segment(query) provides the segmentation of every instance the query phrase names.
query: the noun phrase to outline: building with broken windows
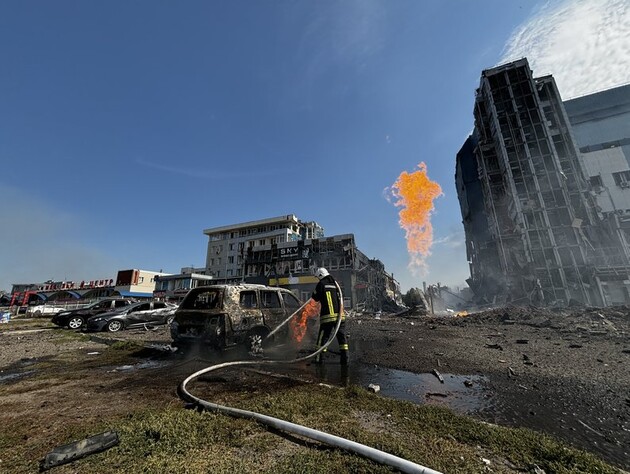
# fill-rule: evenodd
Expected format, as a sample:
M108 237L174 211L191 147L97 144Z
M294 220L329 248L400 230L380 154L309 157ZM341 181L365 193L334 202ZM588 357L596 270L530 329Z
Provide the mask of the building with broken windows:
M370 311L387 310L396 310L401 302L400 288L394 277L386 272L383 263L376 259L370 259L357 248L353 234L324 237L324 229L315 222L303 222L293 215L279 217L208 229L203 232L209 236L206 274L211 275L218 281L256 283L288 288L304 301L309 299L318 280L313 275L313 268L325 266L339 283L344 294L344 304L346 308L363 309Z
M206 264L206 274L225 281L241 281L244 277L244 260L246 252L250 249L289 242L322 237L324 233L323 228L315 222L303 222L293 214L219 227L210 228L203 231L208 237L208 242Z
M456 183L465 232L471 276L468 283L479 300L486 302L511 302L525 304L569 304L572 300L591 305L607 305L628 302L630 263L621 236L608 225L596 201L590 182L586 177L569 119L553 77L534 78L526 58L483 71L474 106L475 129L458 153L456 160Z

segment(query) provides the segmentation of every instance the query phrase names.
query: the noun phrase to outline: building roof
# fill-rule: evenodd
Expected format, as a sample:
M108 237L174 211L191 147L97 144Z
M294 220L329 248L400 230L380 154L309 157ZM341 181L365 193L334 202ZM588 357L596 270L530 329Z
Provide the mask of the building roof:
M229 231L238 230L246 228L279 223L298 223L299 221L295 215L291 214L286 215L241 223L205 229L202 233L209 235Z

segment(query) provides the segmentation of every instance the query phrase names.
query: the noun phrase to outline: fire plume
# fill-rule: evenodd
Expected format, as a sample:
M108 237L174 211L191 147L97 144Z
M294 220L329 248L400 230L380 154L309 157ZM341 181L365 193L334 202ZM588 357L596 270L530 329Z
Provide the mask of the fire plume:
M298 343L301 343L308 329L307 323L309 319L318 316L320 309L320 304L317 302L311 299L298 314L289 321L290 330L294 340Z
M439 184L428 177L425 163L421 162L418 166L419 169L411 173L403 171L391 188L392 195L396 200L393 205L403 208L399 211L399 225L406 231L407 248L411 258L410 267L416 270L424 270L426 266L425 260L430 254L430 250L433 240L433 232L430 217L434 207L433 201L443 193Z

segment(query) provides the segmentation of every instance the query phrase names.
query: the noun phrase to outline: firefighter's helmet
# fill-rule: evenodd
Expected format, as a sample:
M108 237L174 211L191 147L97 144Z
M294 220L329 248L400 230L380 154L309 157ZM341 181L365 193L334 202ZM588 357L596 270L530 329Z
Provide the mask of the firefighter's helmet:
M315 272L315 276L320 280L325 277L329 275L329 273L326 268L320 267L321 268L317 268Z

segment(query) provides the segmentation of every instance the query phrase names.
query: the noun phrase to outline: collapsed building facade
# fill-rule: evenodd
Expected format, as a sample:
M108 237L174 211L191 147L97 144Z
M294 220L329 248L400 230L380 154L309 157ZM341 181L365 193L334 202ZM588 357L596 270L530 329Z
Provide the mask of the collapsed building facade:
M595 199L591 183L586 179L568 117L553 77L534 78L526 58L511 63L483 71L474 106L475 129L457 154L455 178L466 237L466 244L471 276L468 283L478 299L486 303L553 304L566 305L573 301L598 306L629 302L630 262L627 249L619 233L609 226Z
M313 269L320 266L326 267L339 283L342 289L345 307L370 311L387 310L396 311L402 303L399 284L392 275L387 273L383 263L376 259L370 259L357 248L353 234L324 237L323 228L314 222L303 222L293 215L282 216L203 230L208 237L207 274L212 275L216 281L231 283L245 282L290 288L303 302L309 299L318 281L313 275Z

